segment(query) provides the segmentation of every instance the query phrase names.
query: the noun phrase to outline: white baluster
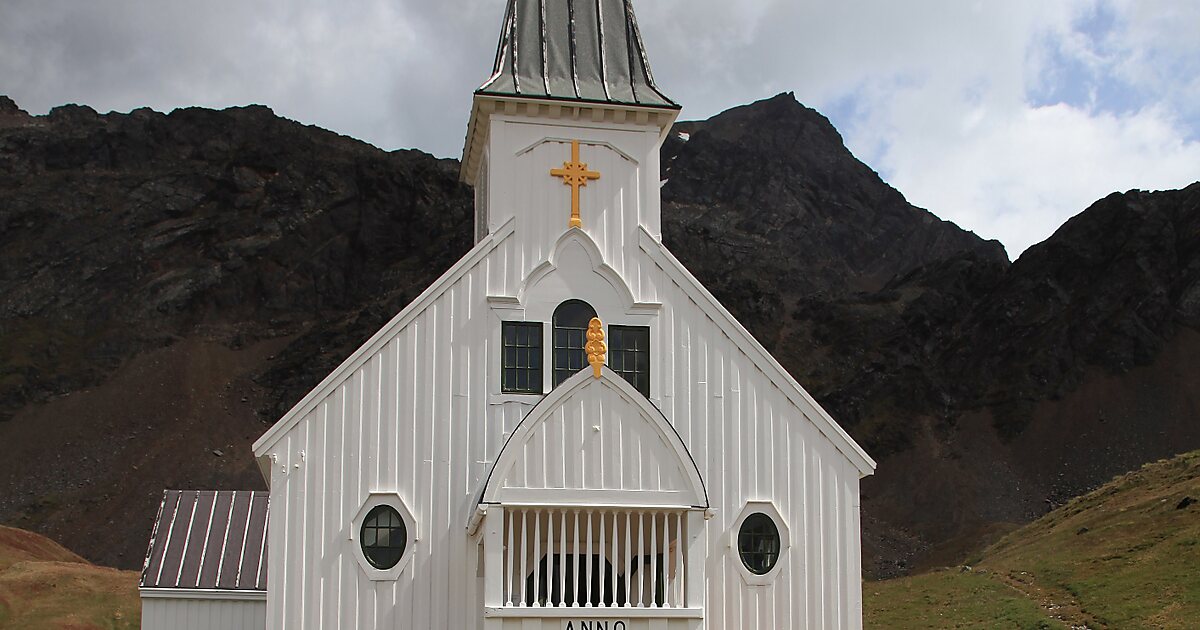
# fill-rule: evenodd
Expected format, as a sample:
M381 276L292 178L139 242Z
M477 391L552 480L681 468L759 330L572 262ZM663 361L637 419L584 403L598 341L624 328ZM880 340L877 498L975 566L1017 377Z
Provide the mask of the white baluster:
M521 518L522 526L520 557L520 571L518 579L522 595L520 599L522 606L529 606L529 595L525 578L528 574L527 568L528 552L528 509L523 509Z
M614 509L613 514L612 528L611 559L610 564L612 569L610 589L612 604L614 607L618 605L617 598L617 589L618 547L619 542L618 523L618 514Z
M684 579L684 558L685 542L683 536L683 523L684 513L680 512L676 514L676 540L675 544L676 554L676 562L675 581L678 588L676 603L677 608L686 606L684 599L685 592Z
M636 561L638 568L638 607L645 607L645 562L646 548L645 525L645 512L639 512L638 543L638 552Z
M591 547L591 543L594 539L593 535L592 518L592 512L588 511L587 529L586 552L587 572L584 586L585 598L585 606L592 607L592 599L591 578L593 574L593 555Z
M659 555L659 540L657 526L657 513L651 513L651 570L650 575L651 595L651 607L657 608L659 606L657 596L659 582L658 573L659 563L658 559Z
M605 563L606 553L605 555L606 543L605 520L603 511L597 511L596 514L599 519L599 527L598 538L599 542L598 579L598 589L599 587L598 600L599 606L606 607L607 605L604 600L603 587L605 582L603 574Z
M571 586L573 595L572 600L572 605L578 607L583 604L579 601L579 593L578 586L582 572L581 568L582 560L580 538L580 527L579 518L580 512L578 509L574 511L574 551L575 557L574 568L575 578Z
M566 606L566 572L565 565L567 549L567 529L566 520L567 510L561 510L560 518L561 522L560 524L561 532L559 544L559 566L558 566L560 581L559 606Z
M631 579L632 555L632 537L631 530L632 512L626 510L625 517L625 560L623 569L625 580L625 606L630 607L632 603L632 590L633 584Z
M506 606L513 606L514 585L513 580L513 574L515 570L515 566L514 562L515 554L514 544L515 516L513 510L505 510L508 517L508 543L506 548L504 569L505 573L506 585L505 591L506 595Z
M541 581L540 577L541 559L541 532L540 527L541 511L537 509L534 513L535 529L534 528L533 548L534 552L532 557L533 567L533 572L532 605L537 606L541 606L540 595L540 589Z

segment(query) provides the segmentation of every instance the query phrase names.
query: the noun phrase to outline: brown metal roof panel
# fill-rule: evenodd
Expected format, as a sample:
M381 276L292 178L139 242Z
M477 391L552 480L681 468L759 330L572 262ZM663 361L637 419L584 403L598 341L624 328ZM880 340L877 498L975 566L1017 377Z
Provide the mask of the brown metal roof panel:
M219 590L266 590L265 554L269 501L269 493L242 491L169 491L165 491L144 567L141 586L149 588L177 588Z
M214 492L213 520L203 547L201 551L201 565L192 588L216 588L217 579L223 547L230 521L230 513L232 509L235 492L231 491Z
M221 556L218 579L214 587L220 589L235 589L237 572L240 567L244 540L246 536L253 492L238 492L233 504L227 534L223 544L223 552Z
M185 545L181 566L173 585L186 588L195 587L205 544L209 533L208 529L213 519L213 506L216 493L212 491L196 491L191 494L195 504L194 511Z
M268 499L266 493L255 493L253 504L249 517L246 541L239 572L236 579L235 588L244 589L253 589L258 588L259 574L265 567L266 563L263 559L265 550L268 512Z
M152 586L156 584L155 577L161 568L166 533L179 499L178 494L168 490L164 492L151 534L140 582L140 586Z
M176 507L172 514L171 520L166 525L167 534L163 542L163 556L161 565L154 575L154 586L171 587L175 585L175 581L181 566L188 537L191 520L195 506L194 496L190 493L174 491L178 495L175 501Z

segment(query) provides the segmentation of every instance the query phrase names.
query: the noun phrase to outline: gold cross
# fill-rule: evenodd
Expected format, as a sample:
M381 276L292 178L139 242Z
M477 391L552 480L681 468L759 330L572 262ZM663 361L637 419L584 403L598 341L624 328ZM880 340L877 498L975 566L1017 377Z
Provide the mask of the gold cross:
M570 162L564 162L562 168L555 168L550 171L551 176L562 178L564 184L572 188L572 211L569 223L570 228L582 227L580 215L580 187L587 185L588 180L595 180L600 178L600 172L588 170L588 164L580 162L580 144L578 140L572 140L572 158Z

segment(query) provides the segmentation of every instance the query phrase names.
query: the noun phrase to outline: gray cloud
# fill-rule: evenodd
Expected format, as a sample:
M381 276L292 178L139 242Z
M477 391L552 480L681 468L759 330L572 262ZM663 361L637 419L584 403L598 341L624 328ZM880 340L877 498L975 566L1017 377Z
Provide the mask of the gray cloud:
M1200 87L1196 66L1200 11L1166 0L965 1L948 3L940 0L822 2L815 0L641 0L635 4L657 80L667 93L685 106L684 118L704 118L727 108L787 90L831 116L853 150L914 201L985 236L1001 238L1014 253L1045 236L1066 217L1116 187L1179 187L1200 170L1200 145L1196 144ZM0 0L0 90L36 114L66 102L86 103L101 111L262 103L284 116L368 141L386 149L417 147L445 157L459 155L472 91L489 75L504 0L362 0L348 4L319 0L104 1ZM1103 104L1031 104L1030 90L1051 81L1086 80L1119 80L1136 88L1137 100L1121 112L1106 111ZM1099 11L1112 16L1115 27L1095 42L1081 34L1079 24Z

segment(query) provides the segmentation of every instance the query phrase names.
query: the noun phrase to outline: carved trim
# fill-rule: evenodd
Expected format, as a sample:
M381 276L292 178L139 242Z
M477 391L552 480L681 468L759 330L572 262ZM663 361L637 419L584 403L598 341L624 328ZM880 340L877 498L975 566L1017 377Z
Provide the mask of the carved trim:
M605 336L601 320L597 317L594 317L590 320L588 329L586 333L587 342L585 345L588 363L592 366L594 373L594 378L599 379L601 376L601 369L605 363L607 349L604 340Z

